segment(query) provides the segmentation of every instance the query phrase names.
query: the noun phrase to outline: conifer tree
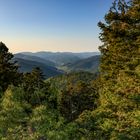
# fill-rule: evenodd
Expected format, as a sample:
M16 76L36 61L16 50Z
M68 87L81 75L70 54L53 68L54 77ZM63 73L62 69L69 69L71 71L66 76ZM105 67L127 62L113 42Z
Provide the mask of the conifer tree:
M40 68L36 67L38 68L34 68L31 72L32 73L24 73L23 76L23 80L21 84L21 88L22 86L26 94L25 96L25 100L29 102L28 103L32 104L33 105L41 104L42 102L46 100L48 91L47 88L48 88L45 82L44 81L44 77L42 72Z
M0 42L0 89L3 91L5 91L10 84L17 85L20 78L19 79L20 75L19 77L20 74L16 71L18 70L18 66L13 62L11 61L13 57L13 56L9 51L8 53L8 49L4 43Z
M105 16L105 23L99 22L99 26L102 31L100 38L103 44L100 48L102 54L101 65L101 76L102 86L100 90L100 96L99 103L100 101L100 106L97 110L93 112L94 120L96 120L96 130L95 137L99 139L103 139L120 140L129 139L134 140L139 137L140 129L140 122L138 118L140 117L140 103L139 105L140 97L140 38L140 0L132 0L127 3L123 0L115 0L113 6Z
M123 0L115 0L112 7L110 9L109 13L105 15L105 19L106 23L99 22L99 24L98 24L102 31L101 35L100 33L100 38L103 43L103 45L99 47L100 50L102 54L101 69L102 75L107 75L107 77L113 79L111 78L116 77L120 70L124 70L128 69L129 70L133 70L137 64L139 64L138 60L139 58L139 39L138 39L140 35L139 19L140 15L139 8L139 0L134 0L129 2L129 4L127 3ZM135 58L132 57L134 56Z

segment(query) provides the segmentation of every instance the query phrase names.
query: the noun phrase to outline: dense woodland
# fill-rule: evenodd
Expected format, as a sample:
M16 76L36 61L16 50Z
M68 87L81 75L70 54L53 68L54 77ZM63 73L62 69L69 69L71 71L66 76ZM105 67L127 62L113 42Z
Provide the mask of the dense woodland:
M13 57L4 43L0 42L0 139L3 140L140 140L140 0L133 0L125 2L124 0L115 0L111 8L105 16L105 21L98 24L101 30L100 38L103 43L99 48L101 52L101 57L100 72L97 74L93 74L86 72L77 72L50 78L46 80L40 68L35 68L29 73L22 73L18 71L18 66L16 62L10 61Z

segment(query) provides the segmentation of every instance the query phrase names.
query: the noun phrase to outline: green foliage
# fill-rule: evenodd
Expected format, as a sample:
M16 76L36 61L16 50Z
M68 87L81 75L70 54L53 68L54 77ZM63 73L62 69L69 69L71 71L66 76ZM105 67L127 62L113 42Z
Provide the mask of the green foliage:
M107 14L106 13L105 19L106 23L99 23L99 26L102 30L100 37L104 44L100 48L102 54L101 65L101 78L102 86L100 89L100 99L99 97L100 106L93 112L93 116L96 123L95 127L98 131L95 132L94 138L110 140L123 140L127 139L133 140L137 139L140 132L139 118L140 116L139 111L140 107L139 103L140 91L139 89L140 85L139 69L140 63L139 51L140 39L139 41L140 33L140 18L139 13L140 1L135 0L128 4L123 0L119 0L114 2L113 6Z
M25 93L25 100L29 103L34 106L41 104L43 103L41 102L47 101L46 96L47 98L47 88L48 88L44 81L44 79L42 71L41 72L40 68L37 68L33 69L31 73L27 73L23 74L23 82L21 83L21 87L24 89Z
M92 110L92 109L97 107L96 101L98 97L98 96L94 88L90 85L85 83L86 82L78 81L77 83L73 85L73 84L67 86L65 90L63 90L59 96L59 105L58 103L59 108L58 108L63 116L68 120L71 121L75 119L85 110Z
M137 39L139 36L139 30L137 26L138 21L134 20L137 18L132 16L132 10L134 6L130 7L124 0L117 1L115 1L115 2L109 12L109 13L106 14L105 19L106 23L99 22L99 26L103 32L100 34L100 38L104 44L100 46L101 54L102 52L101 67L101 71L102 71L104 75L106 75L111 78L116 77L120 70L128 69L133 70L138 63L138 54L139 50L138 43L136 46ZM138 10L134 12L136 13L137 12L138 14Z
M93 77L95 79L97 76L94 74L93 74L86 72L80 72L78 73L72 73L47 80L46 82L50 84L50 93L49 100L54 107L55 108L59 110L63 117L69 121L75 120L84 110L92 110L92 109L97 107L98 91L97 85L93 82L92 81Z
M22 139L23 135L26 134L27 130L28 129L24 126L27 126L27 122L29 118L29 117L26 111L30 106L25 102L21 102L21 98L17 96L17 94L19 95L20 90L16 90L12 87L11 86L5 93L2 99L1 105L0 108L1 108L0 113L0 138L10 139Z

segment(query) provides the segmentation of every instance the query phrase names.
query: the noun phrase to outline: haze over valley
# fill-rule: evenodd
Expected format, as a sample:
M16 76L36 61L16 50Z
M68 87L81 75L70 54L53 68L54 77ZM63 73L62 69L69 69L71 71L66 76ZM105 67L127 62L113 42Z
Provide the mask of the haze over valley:
M59 75L70 72L83 71L93 72L97 72L98 70L100 55L100 53L98 52L85 52L81 53L63 52L55 52L57 53L52 52L48 52L42 51L43 52L38 52L34 53L30 52L23 52L15 54L14 55L14 61L17 61L17 63L19 66L19 70L22 72L31 72L33 68L38 67L40 67L42 70L46 78L53 76Z

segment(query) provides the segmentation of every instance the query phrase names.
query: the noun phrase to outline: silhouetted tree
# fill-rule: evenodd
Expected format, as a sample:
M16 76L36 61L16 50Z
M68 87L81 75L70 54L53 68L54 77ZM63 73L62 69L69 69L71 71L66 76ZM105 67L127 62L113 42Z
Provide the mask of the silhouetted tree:
M17 71L18 69L18 65L17 67L16 63L11 61L13 57L13 56L9 51L8 53L8 49L4 43L0 42L0 88L3 92L4 91L7 89L8 85L12 84L14 85L18 85L19 79L20 79L20 75Z

